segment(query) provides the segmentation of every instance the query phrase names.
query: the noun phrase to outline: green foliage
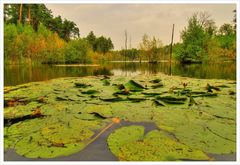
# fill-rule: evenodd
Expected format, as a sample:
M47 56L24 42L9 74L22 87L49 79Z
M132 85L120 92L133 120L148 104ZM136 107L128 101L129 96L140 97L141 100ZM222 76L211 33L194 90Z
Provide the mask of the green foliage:
M78 38L80 36L79 32L79 28L78 30L77 25L73 22L65 19L62 23L62 27L60 35L60 37L67 41L68 41L73 37Z
M114 48L113 44L110 38L106 38L102 36L96 39L96 51L104 54L108 52L112 49Z
M206 50L204 48L206 44L207 38L208 37L205 31L204 32L204 28L200 22L198 17L195 13L189 20L188 23L188 27L184 29L181 33L181 37L183 41L182 45L178 47L178 49L176 52L176 58L181 62L185 62L185 60L189 59L193 59L195 60L197 59L202 61L207 54Z
M219 31L219 35L216 37L218 41L220 46L223 50L227 50L229 52L224 52L227 53L223 55L227 56L231 56L230 51L231 51L235 52L236 50L236 32L233 26L229 24L224 24L220 27ZM234 54L233 57L235 57Z
M159 58L160 48L162 47L162 43L158 38L157 40L154 36L152 39L146 34L144 34L144 36L142 38L142 42L140 44L140 48L144 53L144 54L148 56L148 61L151 62L157 62Z
M197 61L212 60L216 60L216 58L223 57L230 59L235 59L236 55L236 32L233 26L229 24L223 24L218 31L215 22L211 19L209 19L209 15L206 13L195 13L188 21L188 25L181 33L181 37L184 42L175 44L173 48L174 56L180 62L184 63L188 61L192 62Z
M22 63L38 61L39 62L52 64L57 63L68 63L66 64L75 63L91 63L93 58L89 54L92 49L87 39L74 39L70 40L69 36L73 35L69 31L65 39L70 41L66 42L59 37L57 33L54 33L42 24L38 25L38 32L34 31L33 27L29 25L25 25L19 24L18 25L12 24L4 24L4 57L5 63ZM108 52L113 46L110 38L101 37L97 39L97 51L104 53Z
M19 25L9 24L4 24L4 57L5 63L22 63L34 61L45 62L50 62L50 63L54 62L59 61L63 62L63 56L62 49L66 43L58 37L58 35L53 33L47 29L44 25L40 24L38 32L35 32L32 27L33 26L18 24Z
M73 40L69 42L64 51L65 57L65 63L89 63L91 62L89 57L88 56L88 51L89 47L88 42L82 39L76 39L78 40Z
M126 49L124 49L120 51L121 56L132 61L137 60L138 56L139 58L140 52L140 51L134 48L130 49L124 50Z
M45 5L46 4L23 4L22 13L22 20L20 23L24 25L25 24L30 24L36 32L38 31L40 24L42 24L46 27L53 32L55 32L63 39L67 41L69 41L71 37L72 38L79 37L79 30L76 24L73 22L66 19L63 21L61 17L61 16L54 17L51 12ZM7 24L11 24L11 23L15 24L19 23L19 18L20 4L5 4L4 7L4 22ZM28 16L28 12L30 12L30 21L28 17Z
M89 43L91 46L93 51L96 51L96 39L97 39L94 33L92 32L94 31L91 31L86 38L86 39Z
M234 27L232 25L228 24L227 25L226 23L222 25L219 29L219 31L220 35L225 36L233 35L234 33Z
M226 49L236 49L236 35L231 35L227 36L218 36L218 40L220 44L221 48Z
M94 31L91 31L86 38L86 39L90 45L93 51L96 52L102 53L105 54L114 48L114 46L110 38L105 38L104 36L96 37L94 33L92 32Z
M4 31L4 46L5 44L4 49L4 61L7 61L11 59L15 59L17 58L16 55L16 49L14 49L15 45L15 43L13 42L16 38L18 33L17 28L14 24L9 24L7 27L5 24Z

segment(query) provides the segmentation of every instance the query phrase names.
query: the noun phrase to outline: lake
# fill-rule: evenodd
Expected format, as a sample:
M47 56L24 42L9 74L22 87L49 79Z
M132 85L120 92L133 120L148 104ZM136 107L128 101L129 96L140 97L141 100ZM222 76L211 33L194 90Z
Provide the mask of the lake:
M171 65L171 72L170 70L169 63L165 62L160 63L156 64L152 64L144 62L141 63L137 62L111 62L99 65L77 66L66 66L44 65L4 65L4 85L7 86L16 85L36 81L42 81L62 77L78 77L94 75L117 75L126 76L142 74L155 74L161 72L167 74L177 75L181 76L198 78L207 79L223 79L236 80L236 62L207 63L199 64L183 65L175 63Z

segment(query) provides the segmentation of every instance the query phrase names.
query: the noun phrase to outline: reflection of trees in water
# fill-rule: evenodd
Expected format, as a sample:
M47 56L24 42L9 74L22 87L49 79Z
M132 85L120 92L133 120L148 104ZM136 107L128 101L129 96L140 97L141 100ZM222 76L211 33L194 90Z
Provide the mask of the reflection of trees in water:
M105 67L101 67L97 69L94 69L93 74L94 76L101 75L112 75L111 70L110 70Z
M124 72L139 72L139 71L143 73L145 73L154 74L158 72L158 69L159 65L151 63L135 63L137 62L130 63L128 62L123 64L121 63L111 64L109 67L110 70L115 69L120 70Z
M236 63L226 63L222 62L224 63L213 63L209 64L205 63L201 64L195 64L187 65L175 64L172 69L173 76L174 75L178 75L191 77L202 78L212 78L231 79L236 79Z
M132 62L132 63L128 62L124 63L108 63L101 66L95 67L86 67L88 66L80 67L59 67L46 65L32 66L31 65L27 66L19 65L21 66L13 65L8 65L4 67L4 85L13 85L25 83L35 81L41 81L50 79L54 78L65 77L77 77L93 75L112 75L111 70L117 70L123 73L127 73L131 72L133 73L154 74L160 72L167 74L169 74L169 63L160 63L156 64ZM211 78L232 79L236 79L236 63L226 63L196 64L188 65L172 64L172 75L176 75L192 77L201 78ZM126 74L127 76L132 74Z

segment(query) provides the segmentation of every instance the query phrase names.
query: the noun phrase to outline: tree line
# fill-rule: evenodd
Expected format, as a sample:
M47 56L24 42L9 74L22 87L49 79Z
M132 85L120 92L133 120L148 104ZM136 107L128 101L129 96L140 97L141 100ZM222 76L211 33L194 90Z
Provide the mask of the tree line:
M169 60L170 45L163 45L160 39L156 37L151 37L146 34L143 35L142 39L137 48L127 47L127 33L125 30L125 49L113 51L114 47L111 38L103 36L96 36L92 30L86 37L80 37L80 30L74 22L66 19L62 19L61 16L54 17L51 11L43 4L4 4L4 59L6 63L42 62L43 63L90 63L109 60L114 60L147 61L153 63L159 62L161 60ZM232 23L226 23L219 27L217 27L215 22L207 12L194 13L188 20L188 24L181 32L181 39L182 41L173 45L173 58L181 63L202 62L206 60L211 61L230 59L236 60L236 10L234 10Z
M201 63L205 61L211 61L236 60L236 10L234 10L232 23L225 23L219 27L217 27L215 21L211 17L209 13L205 12L194 13L188 20L188 25L180 32L180 36L182 41L174 44L173 47L173 58L177 61L181 63ZM170 56L170 50L171 45L163 45L160 39L153 36L152 38L145 34L144 33L142 40L139 44L138 49L123 49L119 52L116 53L117 59L132 60L140 60L138 61L146 60L151 63L155 63L161 60L169 60ZM170 33L169 36L170 39Z
M175 44L174 49L174 54L176 59L182 63L201 62L205 60L213 60L236 59L236 10L234 10L234 18L232 24L226 23L222 25L218 28L216 25L215 21L211 18L209 14L205 12L199 13L194 14L189 18L187 27L185 27L181 34L182 43Z
M80 38L80 31L76 24L72 21L66 19L62 19L61 16L54 17L51 11L43 4L5 4L4 7L4 58L5 63L20 63L31 62L54 63L91 63L93 58L90 56L100 56L107 53L114 48L111 38L102 36L96 37L92 31L86 38Z
M5 4L4 7L4 22L7 24L20 24L24 25L27 24L31 25L35 32L37 32L40 24L44 25L46 28L53 32L56 32L59 36L61 38L69 42L70 38L77 38L80 36L79 29L76 24L72 21L66 19L62 20L61 16L54 17L52 14L51 10L50 10L43 4Z

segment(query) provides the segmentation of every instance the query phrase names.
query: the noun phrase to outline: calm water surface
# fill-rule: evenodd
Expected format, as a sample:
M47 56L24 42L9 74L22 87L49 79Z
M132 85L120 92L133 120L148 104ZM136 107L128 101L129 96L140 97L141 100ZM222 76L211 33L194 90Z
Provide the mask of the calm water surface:
M35 66L27 65L4 65L4 86L16 85L36 81L40 81L47 80L60 77L79 77L93 75L117 75L128 76L141 74L145 74L149 75L154 74L159 72L163 73L168 74L170 73L170 68L168 63L161 63L155 64L132 62L109 62L111 63L104 64L97 66L75 66L61 67L52 65L39 65ZM208 79L225 79L236 80L236 62L223 62L221 63L215 63L207 64L209 63L199 64L184 65L176 64L172 64L171 71L171 75L177 75L181 76Z

